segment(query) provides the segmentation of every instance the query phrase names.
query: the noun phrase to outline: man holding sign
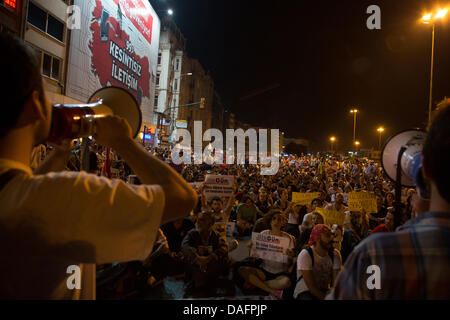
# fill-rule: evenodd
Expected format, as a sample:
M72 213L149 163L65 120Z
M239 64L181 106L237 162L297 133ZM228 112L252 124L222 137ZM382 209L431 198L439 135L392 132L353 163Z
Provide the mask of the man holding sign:
M233 195L233 189L235 182L235 176L227 175L211 175L207 174L205 177L204 188L204 195L208 201L214 197L229 197Z

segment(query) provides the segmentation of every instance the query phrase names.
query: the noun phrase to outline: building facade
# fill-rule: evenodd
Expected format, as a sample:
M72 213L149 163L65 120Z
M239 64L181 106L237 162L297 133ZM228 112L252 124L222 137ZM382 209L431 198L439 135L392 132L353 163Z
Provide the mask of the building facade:
M22 17L18 20L21 26L13 33L24 39L25 43L34 49L41 62L41 72L45 83L46 93L51 103L75 104L86 103L89 97L98 89L109 86L116 86L126 89L135 97L141 109L143 126L150 126L153 122L153 104L155 92L156 72L156 63L159 45L160 20L149 3L126 0L51 0L16 0L17 4L24 2L17 12L18 17L22 11ZM79 26L69 26L69 12L79 20ZM3 6L8 0L0 0L0 14L3 14ZM69 10L71 5L75 5L78 11ZM11 29L10 22L7 30Z
M66 96L67 71L68 59L68 49L70 45L70 30L66 27L67 13L67 8L71 1L64 1L26 0L24 4L24 13L23 38L26 43L35 50L37 55L41 62L41 71L45 84L47 96L52 103L78 103L82 101Z
M215 96L215 92L213 79L208 72L206 72L198 60L185 57L184 66L184 70L189 70L193 74L185 79L187 79L183 86L184 91L181 96L181 101L182 105L193 104L192 106L183 107L178 109L178 119L186 121L187 129L191 134L192 138L194 135L194 121L202 121L202 136L205 130L213 128L213 108ZM200 108L200 103L203 97L205 101L204 108Z
M159 146L169 147L169 138L171 131L178 116L178 109L176 108L180 103L180 95L183 77L187 75L182 73L184 61L186 45L186 40L176 25L170 17L164 17L162 20L159 46L156 76L153 119L153 123L158 130Z

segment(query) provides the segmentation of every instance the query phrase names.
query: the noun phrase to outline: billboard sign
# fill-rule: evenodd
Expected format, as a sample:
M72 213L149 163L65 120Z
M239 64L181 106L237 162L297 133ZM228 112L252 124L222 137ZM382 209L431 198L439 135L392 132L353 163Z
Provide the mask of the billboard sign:
M176 120L176 127L178 128L182 128L186 129L188 128L188 124L186 120Z
M151 116L152 108L152 78L156 73L160 28L160 21L149 2L144 0L75 0L75 5L79 6L81 13L81 30L72 30L69 57L69 65L67 95L81 101L86 101L93 92L102 87L113 86L124 88L134 95L141 107L145 122L152 122L147 117Z

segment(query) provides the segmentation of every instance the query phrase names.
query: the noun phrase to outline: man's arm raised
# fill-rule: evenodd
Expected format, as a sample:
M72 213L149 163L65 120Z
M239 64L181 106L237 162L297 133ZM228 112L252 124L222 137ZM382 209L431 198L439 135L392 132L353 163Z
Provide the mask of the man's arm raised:
M191 210L195 207L198 199L197 195L193 188L174 170L162 161L158 159L148 152L133 139L130 126L125 119L117 117L108 117L97 120L95 140L101 145L111 147L117 151L136 174L143 184L154 184L159 185L163 188L165 195L165 202L164 211L161 224L187 216Z

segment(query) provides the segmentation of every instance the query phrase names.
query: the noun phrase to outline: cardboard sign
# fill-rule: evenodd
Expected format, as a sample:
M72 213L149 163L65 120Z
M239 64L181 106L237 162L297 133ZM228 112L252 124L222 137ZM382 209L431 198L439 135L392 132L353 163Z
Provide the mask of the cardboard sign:
M234 222L228 222L226 226L226 237L231 238L232 238L235 230L235 227L236 223Z
M214 197L230 197L233 193L233 189L235 181L235 176L227 175L206 175L204 185L204 195L208 200Z
M313 199L318 198L319 198L320 192L306 193L293 192L292 195L292 201L294 204L305 205L310 205Z
M374 213L378 212L376 200L376 196L372 193L366 192L350 192L349 194L348 207L350 211L360 211L365 208L366 213Z
M257 258L279 262L283 263L287 263L289 257L285 254L289 246L290 239L289 238L274 236L273 235L257 233L253 232L252 237L253 246L250 255Z
M329 225L338 224L336 225L343 226L346 214L343 212L338 211L334 210L330 210L322 208L316 208L315 210L323 215L325 219L325 223Z

